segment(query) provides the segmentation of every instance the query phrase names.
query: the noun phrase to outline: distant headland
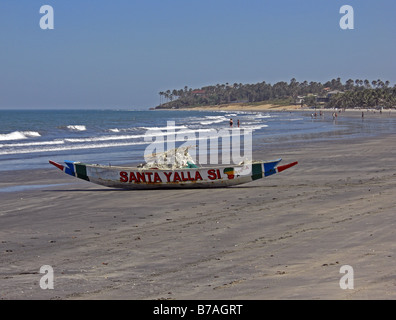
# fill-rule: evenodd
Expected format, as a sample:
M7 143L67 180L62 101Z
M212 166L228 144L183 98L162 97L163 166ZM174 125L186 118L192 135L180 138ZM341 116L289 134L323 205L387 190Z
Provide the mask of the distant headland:
M309 81L298 82L294 77L289 83L283 81L271 84L264 81L256 84L229 83L206 86L201 88L193 89L186 86L182 89L176 89L159 92L160 98L160 104L153 109L214 109L235 110L239 109L259 110L263 109L274 110L282 109L286 110L306 108L337 108L348 109L365 108L369 109L396 108L396 85L391 86L390 81L374 80L349 79L343 84L340 78L330 80L324 83Z

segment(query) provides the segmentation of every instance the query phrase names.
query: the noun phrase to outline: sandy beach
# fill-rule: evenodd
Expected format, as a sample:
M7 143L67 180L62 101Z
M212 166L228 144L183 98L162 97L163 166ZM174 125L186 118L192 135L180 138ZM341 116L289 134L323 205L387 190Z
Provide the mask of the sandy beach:
M299 105L277 105L262 103L252 104L235 103L231 104L213 105L207 106L203 106L191 107L183 109L176 109L179 110L190 110L213 111L254 111L258 112L283 111L295 111L314 112L315 110L314 108L310 108L306 106L302 107ZM357 107L353 109L346 109L342 111L349 113L359 113L364 112L375 113L379 113L379 110L375 109L370 109L364 108L358 109ZM317 107L316 111L330 112L330 113L335 111L332 109L321 108ZM389 113L394 114L396 111L396 109L384 109L383 113Z
M192 107L184 109L177 109L180 110L199 110L206 111L210 110L215 111L292 111L296 110L303 111L310 110L307 108L303 108L299 105L291 105L283 106L268 104L262 103L264 104L247 104L235 103L233 104L225 104L213 106L214 105L206 106L202 106Z
M283 157L283 164L299 160L299 165L282 173L238 187L219 189L191 190L128 191L113 190L69 177L48 165L48 170L1 172L0 213L0 299L267 299L396 299L396 276L395 272L396 240L395 198L396 190L396 143L392 135L367 139L357 138L335 141L282 145L276 148L255 152L254 159L269 159ZM40 267L44 265L51 265L54 271L54 289L40 289ZM340 289L340 267L350 265L354 272L354 289Z

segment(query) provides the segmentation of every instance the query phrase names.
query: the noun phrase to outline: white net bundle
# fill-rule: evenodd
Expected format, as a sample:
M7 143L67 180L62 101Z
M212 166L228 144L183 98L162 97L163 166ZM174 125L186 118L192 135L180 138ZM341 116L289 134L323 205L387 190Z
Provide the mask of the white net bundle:
M181 147L169 150L164 152L152 154L145 157L146 163L140 166L141 168L146 169L154 168L163 169L173 169L171 170L182 168L192 167L197 167L192 157L188 152L189 149L196 146L188 146L186 147Z

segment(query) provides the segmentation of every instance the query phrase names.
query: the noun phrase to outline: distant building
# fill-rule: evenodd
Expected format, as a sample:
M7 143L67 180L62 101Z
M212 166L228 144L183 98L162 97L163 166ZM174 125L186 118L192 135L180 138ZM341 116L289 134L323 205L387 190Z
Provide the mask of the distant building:
M334 91L330 91L327 93L327 97L329 98L334 95L339 94L343 94L344 92L337 90L332 90Z
M197 95L201 96L205 95L206 91L204 90L193 90L191 93L195 95Z
M329 98L327 97L317 97L316 100L317 103L322 104L329 102Z
M304 101L304 96L297 96L297 98L295 100L295 104L297 105L301 105Z
M319 104L324 104L329 102L331 97L334 95L339 94L343 94L344 92L337 90L332 90L334 91L330 91L324 96L320 96L316 97L316 102ZM325 88L325 90L327 91L326 89L330 89L329 88Z

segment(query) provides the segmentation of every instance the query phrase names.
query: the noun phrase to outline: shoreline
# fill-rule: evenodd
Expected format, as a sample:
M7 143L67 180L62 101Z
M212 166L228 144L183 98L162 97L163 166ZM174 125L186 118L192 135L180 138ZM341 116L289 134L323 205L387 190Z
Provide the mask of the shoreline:
M281 106L263 103L263 104L254 105L236 104L229 104L206 106L190 107L186 108L172 109L155 109L162 111L164 110L169 111L259 111L268 111L266 112L274 111L278 112L283 111L292 112L292 111L315 112L320 112L320 111L328 113L329 112L340 111L341 109L328 109L317 107L319 108L303 108L299 105L293 105ZM380 110L376 109L358 108L360 109L342 109L342 113L343 112L352 113L356 112L361 114L361 112L376 113L380 113ZM383 112L384 114L389 113L396 113L396 109L384 109Z
M0 194L1 207L0 248L3 263L0 267L0 299L198 299L396 299L393 283L389 279L393 276L395 250L394 195L396 191L394 160L396 153L395 143L392 134L368 138L349 138L341 143L337 141L311 142L280 147L266 152L265 158L279 155L287 162L298 160L299 164L286 172L242 186L222 189L135 191L114 190L70 177L58 171L7 172L9 186L28 181L31 185L44 184L50 187ZM54 268L55 282L54 290L43 290L38 286L41 275L38 271L43 264ZM345 290L339 287L341 265L351 265L355 273L355 289ZM258 151L256 157L264 156L263 152Z

